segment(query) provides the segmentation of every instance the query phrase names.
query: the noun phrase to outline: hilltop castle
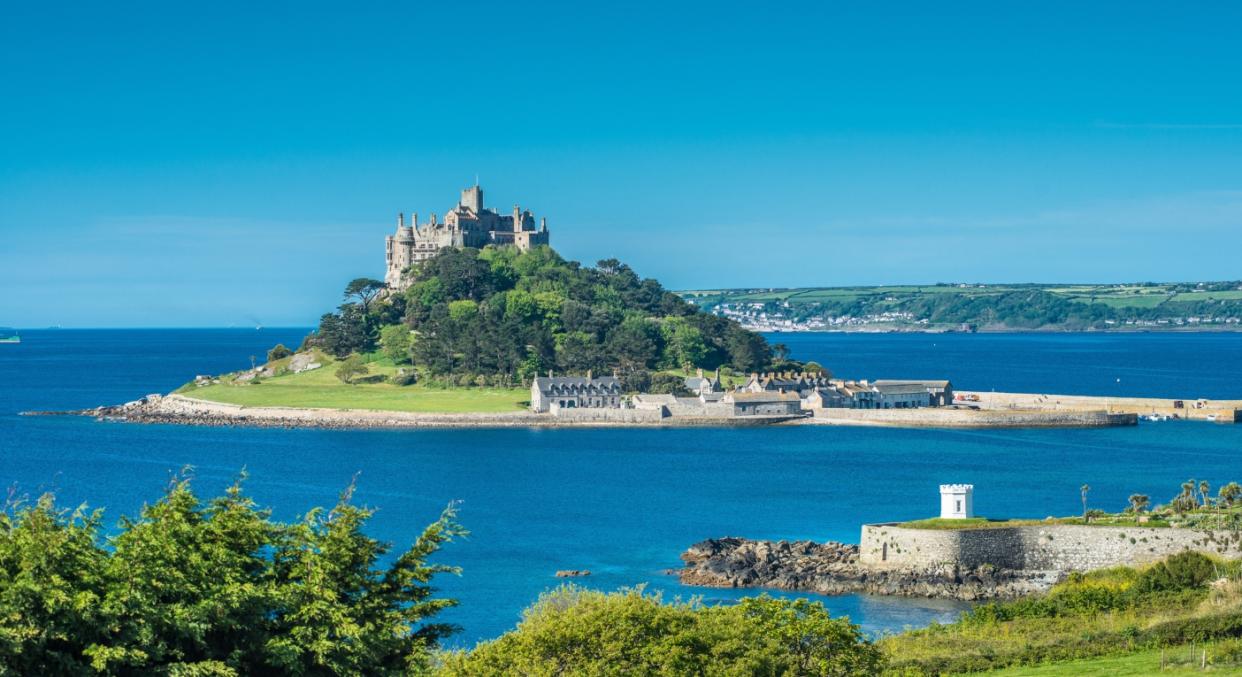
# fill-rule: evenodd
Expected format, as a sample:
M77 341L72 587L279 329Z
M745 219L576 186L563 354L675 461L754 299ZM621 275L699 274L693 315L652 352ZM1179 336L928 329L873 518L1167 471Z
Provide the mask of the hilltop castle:
M536 230L534 214L515 205L511 215L504 215L483 206L483 190L477 184L462 191L459 203L445 214L443 222L438 222L436 213L432 213L429 222L419 225L417 212L406 226L403 213L398 215L396 234L386 236L386 270L385 282L393 289L403 289L409 284L402 279L402 274L411 264L431 258L442 248L448 246L481 248L487 245L513 245L523 250L550 243L545 217Z

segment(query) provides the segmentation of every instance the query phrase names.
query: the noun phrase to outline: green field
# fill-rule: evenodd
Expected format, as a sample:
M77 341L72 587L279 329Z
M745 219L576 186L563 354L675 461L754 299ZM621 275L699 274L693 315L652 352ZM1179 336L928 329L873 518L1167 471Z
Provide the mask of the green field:
M1215 662L1217 645L1209 644L1205 647L1208 655L1207 671L1201 669L1203 645L1197 646L1192 650L1190 646L1172 647L1165 650L1149 650L1126 655L1064 662L1038 666L1025 666L981 673L967 673L1001 677L1142 677L1152 675L1210 674L1221 675L1242 675L1242 666L1232 663L1222 665ZM1164 669L1160 670L1162 652L1164 656Z
M183 386L178 392L189 397L253 407L264 406L329 408L436 413L480 412L489 413L522 410L529 400L529 390L519 388L434 388L421 385L399 386L388 383L362 383L350 385L341 382L335 375L336 364L323 356L324 367L298 374L286 374L264 379L260 383L234 384L222 377L221 383L200 387L192 385ZM367 363L370 375L394 375L398 368L389 361L381 359ZM275 361L272 365L278 369L288 364L288 359Z

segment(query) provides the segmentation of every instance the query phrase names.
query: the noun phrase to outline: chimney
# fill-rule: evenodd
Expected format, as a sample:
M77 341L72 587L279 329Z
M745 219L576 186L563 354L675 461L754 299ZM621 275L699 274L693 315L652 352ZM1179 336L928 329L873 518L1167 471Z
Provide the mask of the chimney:
M547 232L547 221L546 217L542 217L541 220L541 231L543 232Z
M698 378L703 378L703 369L701 368L697 368L696 370L696 374Z
M552 370L548 370L547 374L548 378L553 378L553 372Z
M404 219L403 212L399 212L398 219L398 227L400 228L404 226Z
M589 368L586 374L586 379L589 381L593 380L593 372Z
M418 224L418 216L417 212L412 213L411 226L417 228Z

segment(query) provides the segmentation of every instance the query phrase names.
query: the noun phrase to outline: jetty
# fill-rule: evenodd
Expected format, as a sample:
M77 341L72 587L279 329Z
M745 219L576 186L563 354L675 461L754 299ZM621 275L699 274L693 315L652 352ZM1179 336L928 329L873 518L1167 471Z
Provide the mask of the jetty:
M1128 414L1144 418L1195 420L1222 423L1236 423L1242 420L1242 400L1216 400L1197 398L1175 399L994 392L973 391L958 391L956 395L958 403L978 408L983 411L1105 412L1109 414Z

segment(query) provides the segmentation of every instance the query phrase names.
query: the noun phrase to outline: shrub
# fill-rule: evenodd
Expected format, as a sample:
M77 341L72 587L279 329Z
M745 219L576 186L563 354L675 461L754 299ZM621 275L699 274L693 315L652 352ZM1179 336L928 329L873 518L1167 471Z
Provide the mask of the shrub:
M289 356L293 354L293 352L283 344L278 344L267 352L267 360L269 363Z
M1202 587L1209 581L1217 577L1216 565L1210 558L1198 552L1190 551L1177 554L1143 571L1136 584L1136 589L1142 592L1174 591Z
M881 668L880 653L848 619L833 619L819 602L779 600L764 596L742 600L738 605L706 607L690 604L663 604L659 595L647 595L640 589L607 594L570 586L545 594L526 613L516 629L469 651L446 655L443 670L447 675L660 674L875 675Z
M417 372L412 368L398 369L397 373L389 378L389 382L399 386L408 386L417 383Z
M358 377L368 373L368 368L360 355L353 354L340 362L335 372L336 377L344 383L349 384L353 384Z

